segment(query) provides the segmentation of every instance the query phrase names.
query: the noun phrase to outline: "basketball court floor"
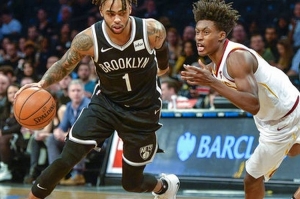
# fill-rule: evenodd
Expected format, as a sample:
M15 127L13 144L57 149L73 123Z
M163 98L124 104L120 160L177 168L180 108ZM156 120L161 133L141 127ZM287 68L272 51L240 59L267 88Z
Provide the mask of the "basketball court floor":
M152 199L154 198L151 193L129 193L125 191L119 186L80 186L72 187L58 186L54 191L47 199ZM177 196L177 199L196 199L194 198L203 199L243 199L244 195L242 190L231 191L225 190L198 190L180 189ZM22 184L14 183L0 183L0 199L26 199L31 186ZM290 199L292 194L272 194L271 192L267 192L265 199Z

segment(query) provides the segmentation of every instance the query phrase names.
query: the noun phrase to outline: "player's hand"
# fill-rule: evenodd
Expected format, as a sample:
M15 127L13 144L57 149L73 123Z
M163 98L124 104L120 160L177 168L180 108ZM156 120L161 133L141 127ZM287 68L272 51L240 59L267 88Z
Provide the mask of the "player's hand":
M35 87L42 88L41 84L39 81L38 83L34 83L26 84L19 89L14 96L14 99L16 99L16 98L19 94L20 93L27 88L31 87Z
M188 84L193 85L204 85L208 86L214 82L215 80L216 82L216 78L214 78L212 74L210 69L203 63L199 60L198 62L200 66L200 67L193 66L189 65L184 65L184 68L187 70L181 71L181 78L184 80L186 80Z

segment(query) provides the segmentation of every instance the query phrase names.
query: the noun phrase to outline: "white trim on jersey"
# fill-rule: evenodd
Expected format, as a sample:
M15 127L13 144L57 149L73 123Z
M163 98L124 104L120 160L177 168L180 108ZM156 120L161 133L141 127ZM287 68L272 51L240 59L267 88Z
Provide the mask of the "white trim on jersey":
M105 29L105 23L103 20L102 27L103 33L105 38L110 45L115 48L121 51L125 50L127 47L131 45L131 44L134 40L136 32L136 26L134 18L130 16L131 28L131 34L130 38L128 42L122 46L116 44L112 42L107 33Z
M98 49L98 45L96 33L95 26L95 24L92 25L92 30L94 42L94 58L93 58L95 62L98 62L98 52L99 54Z
M147 29L147 25L145 19L142 19L143 23L143 31L144 39L143 37L145 45L147 50L150 55L151 53L152 55L153 51L150 46L148 35L147 33L148 33Z

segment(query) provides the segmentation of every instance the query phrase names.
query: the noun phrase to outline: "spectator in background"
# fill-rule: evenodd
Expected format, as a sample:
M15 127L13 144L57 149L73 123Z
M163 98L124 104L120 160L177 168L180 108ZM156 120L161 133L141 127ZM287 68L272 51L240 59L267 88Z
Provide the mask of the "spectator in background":
M93 5L90 0L77 0L73 2L71 6L72 8L72 19L74 26L72 29L77 29L75 30L80 31L90 26L88 25L87 24L87 18L92 14L98 12L97 7L93 6Z
M0 113L2 114L3 107L4 107L7 100L7 95L6 91L9 85L10 85L10 81L8 77L1 73L0 74Z
M2 36L3 37L7 37L11 38L11 39L16 41L19 37L21 33L22 27L21 22L14 18L13 17L12 13L8 10L3 10L1 14L2 26L1 28L0 26L0 32ZM0 39L2 39L1 37Z
M47 140L48 156L49 162L50 164L57 159L62 150L64 146L66 137L68 132L80 114L83 108L87 106L90 101L90 99L84 96L84 86L81 80L72 80L68 87L68 96L70 97L71 101L67 103L65 111L62 119L59 125L49 137ZM85 179L83 173L85 166L84 159L76 165L73 169L72 176L69 178L62 179L59 184L66 185L78 185L85 184Z
M68 94L68 87L70 83L72 80L72 79L71 75L69 75L65 77L60 81L59 82L60 90L58 90L58 92L56 94L59 102L59 106L67 104L71 100Z
M290 77L297 76L295 77L299 78L299 74L300 62L300 49L298 49L296 53L294 55L292 60L292 64L290 69L287 73L288 76Z
M153 18L158 20L159 16L158 10L157 9L155 0L145 0L142 6L138 7L136 11L137 12L136 15L143 18Z
M36 56L37 50L37 43L34 42L30 40L28 40L25 42L24 49L24 60L31 62L34 68L36 68L37 62L37 54Z
M72 10L71 6L64 4L61 7L61 8L59 12L57 22L55 28L55 32L57 32L61 31L63 25L66 24L71 24L72 22Z
M52 23L48 18L48 12L43 8L39 8L37 12L37 23L35 25L40 35L44 37L48 37L52 35L54 30L53 24Z
M183 32L182 36L182 40L183 42L189 40L195 40L195 28L193 26L187 25L189 26L185 26Z
M35 68L33 64L29 61L25 61L23 65L23 77L29 77L33 79L35 83L36 82L39 81L39 77L37 76Z
M36 72L39 77L40 77L45 73L47 69L46 64L47 66L47 61L48 59L53 53L51 49L51 41L49 37L42 37L40 41L40 48L37 50L36 55L36 65L35 63L36 68Z
M84 85L84 93L86 97L91 98L92 95L96 84L94 81L90 80L91 70L91 69L88 63L80 63L78 67L78 72L77 70L78 77L82 82Z
M31 77L24 76L20 81L20 86L24 86L26 84L33 83L35 80Z
M52 41L51 41L54 48L53 51L53 53L59 57L62 57L69 47L70 47L71 43L71 34L72 28L71 30L70 24L66 23L62 25L59 31L58 35L55 36Z
M176 109L177 107L177 100L188 100L188 98L187 97L178 95L178 91L180 90L181 86L181 82L177 80L171 78L167 78L163 80L162 79L161 84L162 98L163 104L163 108L166 109Z
M6 76L9 80L9 82L10 84L16 81L15 71L14 70L12 66L8 65L2 65L4 66L0 66L0 73Z
M18 49L17 44L13 43L9 43L5 45L5 52L4 59L1 65L9 65L13 67L14 69L14 70L18 68L19 64L19 60L21 59L20 55L18 53Z
M190 65L195 62L198 62L199 57L198 55L196 43L194 39L190 39L183 42L183 50L182 55L178 58L172 71L171 74L172 77L176 77L178 76L180 71L184 70L183 64L188 64Z
M40 47L38 46L37 45L41 42L39 42L41 38L41 36L38 31L36 26L35 25L31 25L27 27L27 41L30 42L34 43L37 46L38 49Z
M24 58L25 56L25 48L26 38L25 36L21 36L18 41L18 53L21 58Z
M47 59L47 61L46 68L49 69L53 64L59 60L58 56L53 55L51 56ZM56 84L52 84L49 89L53 92L55 93L59 91L60 89L59 83L54 83Z
M16 84L12 84L8 86L6 94L7 100L5 105L3 111L0 116L0 182L2 181L11 180L13 176L11 171L12 165L12 161L14 156L10 141L14 136L15 135L20 138L22 138L22 135L20 131L21 130L21 126L14 117L13 110L14 95L18 91L20 87Z
M250 47L254 50L268 62L269 64L274 65L275 63L275 58L270 49L271 48L265 48L265 44L263 40L263 36L260 34L255 34L251 36L250 41Z
M276 21L275 27L277 31L278 37L279 38L283 37L287 37L289 32L289 24L290 20L288 14L284 13L279 16L279 17Z
M275 63L275 66L280 69L284 72L287 73L291 66L292 60L294 54L292 45L287 37L282 37L277 43L277 49L279 54L279 58L277 63Z
M264 34L265 48L269 48L274 56L275 58L275 62L278 62L279 52L278 53L277 43L279 38L278 36L277 29L272 25L268 25L265 29Z
M180 35L177 30L176 28L172 27L168 29L167 30L167 38L166 38L168 42L169 56L169 64L171 69L170 72L174 66L177 60L180 56L182 51L182 44Z
M233 29L231 33L231 35L230 40L247 46L249 47L250 44L247 31L244 25L245 24L239 23L233 28Z
M294 12L294 17L292 18L290 23L289 26L289 31L288 36L290 40L291 40L293 44L294 52L296 52L300 47L300 1L297 1L295 4L293 14Z

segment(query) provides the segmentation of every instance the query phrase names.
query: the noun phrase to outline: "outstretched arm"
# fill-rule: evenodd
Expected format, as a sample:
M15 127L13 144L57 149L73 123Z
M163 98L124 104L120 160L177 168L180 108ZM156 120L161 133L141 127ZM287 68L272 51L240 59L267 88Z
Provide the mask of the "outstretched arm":
M210 87L229 100L238 107L254 115L259 111L260 106L258 96L258 86L254 76L254 72L257 67L257 61L250 52L242 51L236 51L231 53L230 57L227 58L227 70L229 75L234 79L237 88L231 88L218 79L213 76L211 72L209 67L205 66L203 63L199 62L201 66L200 68L193 66L185 66L186 70L181 72L181 76L183 80L192 85L205 85Z

